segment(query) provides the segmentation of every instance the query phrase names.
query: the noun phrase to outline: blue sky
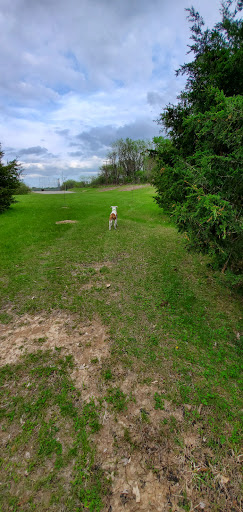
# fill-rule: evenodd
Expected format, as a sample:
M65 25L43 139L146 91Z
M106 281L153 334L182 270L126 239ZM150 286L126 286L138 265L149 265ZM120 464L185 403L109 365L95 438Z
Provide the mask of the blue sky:
M212 27L219 19L220 0L196 0L192 3L185 0L68 0L0 0L1 65L0 90L0 141L7 161L17 157L24 167L24 181L31 186L39 186L40 182L64 177L76 179L96 175L106 156L112 142L121 137L151 139L158 134L160 128L155 121L167 103L174 103L185 82L185 77L175 77L175 70L192 57L187 55L190 32L185 9L193 5L204 18L206 26Z

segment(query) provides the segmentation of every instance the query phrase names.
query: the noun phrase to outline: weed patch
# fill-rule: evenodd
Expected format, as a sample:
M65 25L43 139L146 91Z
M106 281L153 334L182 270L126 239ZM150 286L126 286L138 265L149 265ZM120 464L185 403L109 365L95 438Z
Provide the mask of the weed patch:
M164 402L163 398L160 394L156 392L154 395L154 399L155 405L154 404L155 409L163 410L164 408Z
M127 408L127 396L118 388L109 388L105 397L106 401L111 404L115 411L120 412L118 411L122 411Z

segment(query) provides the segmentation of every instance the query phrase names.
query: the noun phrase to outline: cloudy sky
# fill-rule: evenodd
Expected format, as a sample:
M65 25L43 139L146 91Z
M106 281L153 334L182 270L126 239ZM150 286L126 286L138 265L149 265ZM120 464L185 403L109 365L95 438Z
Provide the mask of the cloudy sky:
M175 69L191 58L187 54L190 33L185 8L193 5L204 18L207 26L212 27L219 19L220 0L14 0L0 0L0 30L1 38L0 51L1 65L0 88L0 141L5 154L4 161L17 157L24 167L24 181L31 186L43 186L58 178L62 179L86 177L96 175L105 158L111 143L118 138L151 139L160 132L155 120L166 104L175 102L178 94L184 85L185 77L175 77Z

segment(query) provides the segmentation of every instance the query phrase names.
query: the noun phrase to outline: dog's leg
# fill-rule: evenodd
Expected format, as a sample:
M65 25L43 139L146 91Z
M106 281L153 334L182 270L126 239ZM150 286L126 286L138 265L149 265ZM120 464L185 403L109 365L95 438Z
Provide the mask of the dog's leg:
M112 224L112 220L109 220L109 230L111 230Z
M116 230L117 224L117 217L114 222L114 227Z

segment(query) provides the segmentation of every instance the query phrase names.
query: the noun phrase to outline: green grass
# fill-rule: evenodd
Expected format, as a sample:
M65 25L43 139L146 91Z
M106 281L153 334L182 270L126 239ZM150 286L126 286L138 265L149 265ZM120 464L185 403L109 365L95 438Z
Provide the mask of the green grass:
M56 351L39 352L27 355L16 365L3 367L0 371L1 397L0 413L2 434L5 438L4 446L1 453L1 485L0 510L35 510L50 511L65 506L67 511L78 510L81 501L91 511L102 510L101 484L104 490L107 486L102 471L94 465L94 449L89 442L89 433L97 432L100 428L99 419L99 406L92 400L84 403L69 377L69 373L73 366L71 355L62 359ZM69 482L65 479L69 474Z
M187 252L184 239L153 201L154 190L149 188L124 192L118 190L104 192L100 190L84 189L66 197L66 208L64 208L64 196L44 196L40 195L18 196L18 202L9 211L0 216L1 244L0 278L1 288L0 298L2 309L0 320L4 323L11 321L11 315L4 310L5 303L13 306L13 312L20 313L60 309L78 313L82 321L98 315L109 330L112 341L111 360L103 372L103 379L107 384L106 400L118 413L126 407L126 397L113 382L113 369L118 363L137 374L138 380L160 376L163 380L164 394L154 397L155 409L162 410L167 399L177 408L189 404L193 407L185 411L185 420L189 426L197 422L208 447L214 451L216 458L232 449L236 454L240 451L242 421L241 410L242 369L241 346L239 338L241 314L241 299L225 286L221 276L210 269L207 258ZM38 422L38 443L49 433L49 444L36 453L41 460L42 452L60 462L64 458L57 440L56 424L44 423L41 428L38 415L30 424L30 429L35 430ZM111 204L118 204L118 230L108 232L108 219ZM81 477L76 476L75 485L81 501L85 500ZM77 224L55 225L56 220L78 220ZM78 461L75 466L81 475L87 459ZM92 488L86 494L92 502ZM196 412L202 403L202 414ZM37 341L41 347L44 342L41 338ZM91 510L100 510L96 504ZM42 485L52 485L45 481ZM21 398L18 407L22 407Z
M109 388L107 391L107 395L105 396L105 400L113 406L114 410L118 412L128 408L127 407L126 403L127 399L126 395L118 388Z

